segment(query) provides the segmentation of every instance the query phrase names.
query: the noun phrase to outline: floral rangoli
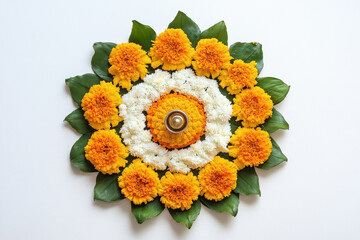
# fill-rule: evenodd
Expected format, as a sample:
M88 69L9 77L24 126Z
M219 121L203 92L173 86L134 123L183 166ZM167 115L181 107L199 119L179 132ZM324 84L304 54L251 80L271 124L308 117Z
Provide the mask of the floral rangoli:
M259 181L255 168L267 170L288 160L270 134L280 129L290 129L284 118L274 107L286 97L290 87L279 79L271 77L259 77L263 64L262 44L254 42L249 43L237 42L228 47L226 24L222 21L201 32L197 24L180 11L175 18L163 32L157 35L151 27L134 21L128 43L99 42L94 44L95 52L91 62L94 74L87 74L66 79L73 100L80 107L64 118L81 136L71 149L70 159L73 166L84 172L98 172L94 192L94 199L109 202L127 198L131 203L131 210L138 223L157 216L166 208L174 220L190 228L200 213L202 205L216 212L227 212L236 217L239 203L239 195L260 194Z

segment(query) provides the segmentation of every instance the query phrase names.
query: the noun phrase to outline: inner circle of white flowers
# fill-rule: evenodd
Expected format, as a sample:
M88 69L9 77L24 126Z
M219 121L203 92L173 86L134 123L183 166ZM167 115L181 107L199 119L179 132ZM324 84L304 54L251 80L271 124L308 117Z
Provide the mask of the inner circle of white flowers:
M171 74L165 71L157 70L152 74L148 75L144 78L144 82L133 87L131 91L123 96L119 115L125 120L120 132L124 142L128 147L131 154L140 158L146 163L156 169L163 170L169 167L170 171L177 172L186 173L193 169L201 167L212 160L219 152L228 152L227 146L231 138L230 120L232 112L231 102L219 92L217 81L203 77L196 76L191 69L185 69ZM146 118L143 112L148 110L153 102L158 100L160 96L171 92L172 91L187 94L196 97L203 103L206 114L205 140L200 140L186 148L182 149L167 150L159 144L152 141L152 136L150 130L146 130Z

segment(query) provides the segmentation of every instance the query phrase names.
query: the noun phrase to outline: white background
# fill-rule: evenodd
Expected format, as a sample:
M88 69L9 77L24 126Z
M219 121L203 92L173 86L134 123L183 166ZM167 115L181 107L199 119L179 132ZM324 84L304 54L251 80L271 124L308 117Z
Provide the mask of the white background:
M360 138L359 121L360 113L359 86L360 1L356 0L246 1L128 1L73 1L34 1L0 0L0 239L169 239L173 238L188 239L360 239L359 219L360 189ZM229 35L229 43L257 41L263 44L265 66L261 75L277 77L292 86L289 95L277 108L285 117L290 124L290 131L279 131L273 135L290 161L269 171L258 171L263 196L241 196L238 216L234 218L230 215L211 212L203 206L201 213L191 230L173 221L167 211L139 226L132 217L128 200L113 203L93 202L93 190L96 174L84 174L70 165L69 154L72 144L80 137L62 119L76 108L64 83L65 78L91 72L92 43L99 41L127 42L134 19L151 26L160 34L175 16L178 10L182 10L196 22L203 30L221 20L225 20Z

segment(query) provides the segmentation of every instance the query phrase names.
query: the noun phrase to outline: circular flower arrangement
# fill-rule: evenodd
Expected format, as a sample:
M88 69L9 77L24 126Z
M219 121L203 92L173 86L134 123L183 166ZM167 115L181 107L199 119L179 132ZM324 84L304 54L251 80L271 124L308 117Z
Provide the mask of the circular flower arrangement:
M227 212L235 216L238 210L239 195L260 194L259 183L255 167L266 170L288 160L270 134L279 129L288 129L289 125L274 106L285 98L290 87L279 79L271 77L258 77L263 67L262 44L236 42L228 48L225 22L220 22L202 32L196 24L181 11L175 18L163 32L157 35L151 27L134 21L129 43L118 44L99 42L94 44L95 53L91 63L94 74L87 74L67 79L66 83L75 102L80 107L64 118L76 131L83 134L71 149L70 158L73 166L85 172L98 172L94 193L94 199L110 202L126 198L131 202L132 212L139 224L158 215L167 207L174 220L190 228L200 212L201 204L216 212Z

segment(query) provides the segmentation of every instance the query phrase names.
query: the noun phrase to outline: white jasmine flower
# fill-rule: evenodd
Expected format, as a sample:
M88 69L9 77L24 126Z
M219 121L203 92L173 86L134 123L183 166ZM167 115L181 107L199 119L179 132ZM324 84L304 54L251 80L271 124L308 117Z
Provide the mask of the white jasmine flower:
M144 82L133 87L131 91L122 97L123 104L119 107L120 111L119 115L124 118L124 123L120 131L123 141L128 147L131 154L140 158L146 163L154 168L163 170L169 167L170 171L177 172L186 173L193 169L202 167L209 162L220 152L228 152L227 146L230 140L231 132L229 121L232 113L232 107L230 101L220 93L216 80L209 79L205 77L196 76L191 69L184 69L171 74L161 70L156 70L155 73L148 75L144 78ZM205 133L205 140L200 140L184 149L180 149L168 150L156 143L152 141L152 136L149 130L146 130L146 118L144 114L150 107L152 103L158 100L160 96L173 91L193 96L203 103L205 111L207 115Z

